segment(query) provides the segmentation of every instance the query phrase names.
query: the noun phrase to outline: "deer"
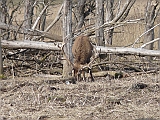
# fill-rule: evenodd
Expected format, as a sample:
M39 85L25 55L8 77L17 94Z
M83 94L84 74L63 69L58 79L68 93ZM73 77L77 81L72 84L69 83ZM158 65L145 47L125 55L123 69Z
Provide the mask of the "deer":
M90 65L94 60L94 58L91 62L91 57L92 57L94 53L93 50L93 45L92 45L88 36L84 36L82 35L75 38L74 42L72 46L72 50L73 58L74 59L73 63L68 59L63 49L64 45L63 44L62 49L64 56L69 64L72 65L72 68L74 76L76 80L76 81L80 81L81 79L81 74L83 74L83 80L85 80L86 82L85 73L86 68L88 68L89 73L91 77L91 82L95 81L94 80L90 66Z

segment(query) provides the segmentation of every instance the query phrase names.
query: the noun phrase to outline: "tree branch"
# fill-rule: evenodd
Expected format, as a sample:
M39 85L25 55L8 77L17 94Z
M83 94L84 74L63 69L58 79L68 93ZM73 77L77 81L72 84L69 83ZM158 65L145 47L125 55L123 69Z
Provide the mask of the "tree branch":
M62 14L63 5L64 4L62 4L58 12L57 16L51 24L46 28L45 32L48 32L58 20L59 20L63 13Z
M160 38L157 38L144 44L139 48L143 48L148 45L159 40L160 40Z
M156 25L142 34L136 39L132 46L133 48L134 46L137 42L138 42L141 37L153 29L158 26L160 26L160 23Z
M127 0L127 1L123 7L124 8L120 11L122 12L118 12L120 13L111 21L113 22L117 22L122 16L125 12L132 1L133 0ZM136 0L134 0L134 1L135 1ZM134 3L134 2L133 1L133 3ZM131 6L130 5L130 7L131 7Z
M36 20L33 26L32 25L32 30L35 30L36 26L37 26L38 22L47 8L49 7L49 4L47 4L43 9Z

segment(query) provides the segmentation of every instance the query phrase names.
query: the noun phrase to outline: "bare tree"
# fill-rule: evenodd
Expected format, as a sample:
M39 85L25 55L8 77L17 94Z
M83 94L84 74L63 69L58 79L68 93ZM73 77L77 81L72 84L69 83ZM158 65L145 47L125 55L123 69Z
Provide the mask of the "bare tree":
M97 28L102 25L104 24L104 0L96 0L96 18L95 27ZM104 32L103 27L100 28L95 31L96 37L96 39L97 45L104 46Z
M159 15L159 20L157 21L160 21L160 7L157 9L159 9L157 14ZM160 51L160 39L158 42L158 48ZM159 39L160 37L160 24L159 27L159 34L158 32L159 35ZM159 4L160 4L160 3L159 2Z
M6 0L0 0L0 4L1 8L0 13L0 21L6 23L6 19L7 9L6 4ZM0 29L0 75L3 75L3 66L2 53L1 40L5 38L3 35L3 34L5 31Z
M79 0L77 4L77 21L78 19L77 29L79 29L83 26L84 22L85 14L84 15L85 11L85 4L86 0Z
M72 0L64 0L64 6L63 21L63 42L65 43L64 50L66 55L69 59L71 62L73 58L72 57L72 48L71 50L72 42ZM65 60L63 64L63 77L69 77L69 76L71 73L71 67L67 61Z
M45 27L46 19L46 11L45 9L39 21L38 28L40 30L44 31ZM39 3L39 12L41 12L48 3L48 0L44 0L46 1Z
M25 7L24 20L24 26L26 29L26 30L31 28L32 23L33 13L34 6L33 5L35 1L36 0L25 0ZM25 34L25 39L28 39L26 35Z
M84 26L86 21L88 20L86 19L88 15L90 15L95 9L95 1L91 0L78 0L77 3L76 7L74 8L76 11L76 16L75 16L77 24L75 28L73 29L77 29L77 32L81 32L82 28L81 30L82 26Z
M158 48L160 51L160 39L158 42ZM159 39L160 37L160 25L159 27ZM160 18L159 16L159 20L160 22Z
M3 63L2 56L2 52L1 39L0 41L0 75L4 74L3 73ZM1 33L0 32L0 34L1 34Z
M109 22L113 20L113 8L114 0L107 0L106 3L106 22ZM112 41L113 31L115 29L111 29L106 32L105 43L105 47L108 43L108 45L112 45ZM105 28L108 29L108 28L109 27Z
M132 7L136 0L126 0L125 4L123 6L121 10L119 6L117 12L114 16L113 12L114 8L112 7L114 7L113 3L114 5L114 0L107 0L106 3L106 12L107 10L106 15L106 22L111 22L113 24L117 22L121 22L125 20L125 19L128 15L131 8ZM113 30L115 29L109 29L109 27L111 27L110 28L114 26L111 25L106 28L110 30L107 30L106 38L105 41L105 45L110 44L108 45L112 45L113 40L112 42L113 33ZM118 3L120 7L120 5L122 3Z
M146 31L151 30L150 31L146 33L145 40L146 43L154 39L154 29L150 30L151 29L154 25L155 20L156 16L155 12L156 10L156 8L158 4L157 0L148 0L146 8L146 18L145 19L146 25L145 29ZM145 47L148 49L152 50L153 48L153 43L152 43L147 46Z

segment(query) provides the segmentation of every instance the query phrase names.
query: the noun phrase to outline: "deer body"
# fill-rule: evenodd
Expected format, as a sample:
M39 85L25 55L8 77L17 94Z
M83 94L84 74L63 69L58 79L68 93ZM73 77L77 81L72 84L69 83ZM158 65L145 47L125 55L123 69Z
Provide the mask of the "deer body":
M68 58L65 53L63 48L65 44L62 47L62 49L64 56L69 64L72 65L74 73L74 77L75 77L77 81L80 81L81 77L81 73L83 73L83 78L85 81L85 71L87 67L88 69L91 77L91 81L94 81L94 78L93 78L91 69L89 65L93 62L94 58L90 63L90 58L92 57L93 53L93 45L90 43L89 38L88 36L80 36L76 38L73 44L72 48L72 52L74 60L73 64Z
M78 63L83 64L81 65L88 64L90 61L90 59L92 55L93 46L91 44L89 40L89 37L85 36L80 36L76 38L72 47L72 51L74 59L74 63Z
M88 64L89 64L91 56L92 56L93 52L93 47L89 40L89 37L87 36L80 36L76 38L72 47L72 51L74 60L73 67L74 75L78 82L81 78L81 73L83 73L83 79L85 79L85 71L83 67L87 65ZM94 81L91 70L89 67L89 72L91 77L91 81Z

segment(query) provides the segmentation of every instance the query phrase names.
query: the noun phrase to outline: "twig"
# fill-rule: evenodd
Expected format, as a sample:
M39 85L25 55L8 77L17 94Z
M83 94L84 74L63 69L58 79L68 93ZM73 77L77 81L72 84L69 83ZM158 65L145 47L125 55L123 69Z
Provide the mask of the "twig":
M137 75L147 74L154 73L158 73L159 70L149 70L151 71L145 71L136 73L132 73L131 72L130 77Z
M17 36L18 32L21 28L24 22L24 20L19 26L17 30L15 32L15 38Z
M133 69L138 72L140 72L144 71L134 66L120 62L114 62L114 64L120 64L128 67ZM92 67L99 66L97 65L109 64L113 64L113 62L109 61L111 62L107 61L109 62L102 62L97 64L93 64Z
M63 5L63 3L60 8L56 18L54 20L44 31L44 32L48 32L58 21L62 15L63 13L62 14ZM36 37L32 39L33 41L37 39L39 39L43 36L39 36L37 37Z
M160 23L156 25L142 34L139 36L133 44L132 47L134 47L134 45L138 42L141 37L156 27L160 25Z
M57 35L53 33L51 34L48 32L46 32L38 30L34 29L36 30L28 29L27 29L23 27L19 28L19 27L13 25L9 25L5 23L1 22L0 23L0 29L9 30L11 30L21 34L27 34L33 36L41 36L57 41L62 41L62 36Z
M44 56L41 60L37 59L34 60L39 64L43 62L44 62L45 58L46 60L48 56L49 57L52 53L52 51L50 52Z
M87 31L86 35L89 36L94 32L99 29L103 27L108 27L113 26L110 28L106 30L108 30L121 26L125 24L132 24L137 23L137 21L145 20L142 18L141 19L129 20L127 20L123 22L114 22L113 20L109 22L107 22L97 28L93 27L89 30ZM118 26L115 26L116 25Z
M127 0L127 4L126 2L125 5L123 7L122 11L120 12L119 13L112 21L113 22L117 22L122 16L125 12L132 1L132 0ZM134 1L136 0L133 0ZM134 2L133 1L133 3L134 3Z
M47 8L49 7L49 4L47 4L43 9L36 20L33 26L32 25L32 30L35 30L36 26L37 26L38 22Z
M139 48L143 48L148 45L159 40L160 40L160 38L157 38L144 44Z
M51 24L46 28L45 32L48 32L58 20L59 20L63 13L62 14L63 5L64 4L62 4L58 12L57 16Z

